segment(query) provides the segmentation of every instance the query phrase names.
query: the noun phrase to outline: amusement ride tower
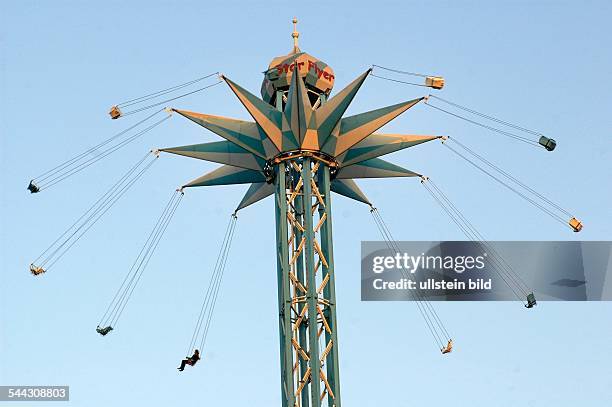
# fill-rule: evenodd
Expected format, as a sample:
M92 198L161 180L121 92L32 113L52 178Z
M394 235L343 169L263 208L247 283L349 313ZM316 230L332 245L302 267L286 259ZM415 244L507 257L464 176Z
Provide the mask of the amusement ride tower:
M423 99L416 99L348 117L342 117L358 90L370 73L370 68L333 97L329 98L335 79L333 71L328 65L299 49L296 22L294 18L293 51L287 55L274 58L265 74L260 99L226 77L221 76L255 121L245 121L174 109L178 113L224 138L224 141L162 149L162 151L225 164L219 168L192 181L183 187L207 186L251 183L237 211L272 194L275 202L281 379L282 406L341 406L339 379L338 347L332 229L331 191L370 205L369 201L353 180L359 178L416 177L420 175L378 158L382 155L438 138L434 136L373 134L375 131Z

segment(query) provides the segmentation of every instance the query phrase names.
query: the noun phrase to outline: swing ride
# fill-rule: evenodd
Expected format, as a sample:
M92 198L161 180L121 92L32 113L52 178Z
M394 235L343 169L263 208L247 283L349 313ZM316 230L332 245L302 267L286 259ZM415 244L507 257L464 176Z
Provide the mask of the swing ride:
M56 185L143 136L176 114L189 120L220 136L224 141L155 149L144 155L82 215L30 264L30 272L37 277L49 271L120 199L138 181L163 153L178 155L218 163L220 167L189 182L174 191L117 291L99 321L96 332L104 337L115 330L124 311L188 188L208 186L249 184L247 191L231 215L186 354L180 369L196 363L205 347L237 223L237 212L269 196L274 196L277 264L282 406L340 406L336 305L332 229L331 191L369 206L375 223L391 253L400 252L397 243L380 213L354 181L365 178L418 178L428 193L471 242L486 249L496 272L527 309L537 305L536 296L514 269L481 234L434 181L427 177L380 158L384 155L437 139L451 152L552 218L578 233L584 226L571 213L521 181L454 137L427 135L375 133L378 129L419 103L492 132L552 152L556 146L556 141L540 133L474 110L432 94L351 116L343 116L363 83L370 76L392 82L441 90L445 85L444 77L426 75L374 65L333 96L334 72L327 64L299 49L296 22L294 18L293 49L288 55L275 58L265 72L260 99L226 76L215 73L114 105L108 114L115 120L158 107L155 113L30 181L27 188L33 195ZM170 102L225 83L255 121L246 121L172 108L158 108ZM441 354L447 354L453 351L453 340L430 300L417 291L410 291L414 301ZM411 82L405 77L420 77L421 83ZM394 76L378 75L378 70Z

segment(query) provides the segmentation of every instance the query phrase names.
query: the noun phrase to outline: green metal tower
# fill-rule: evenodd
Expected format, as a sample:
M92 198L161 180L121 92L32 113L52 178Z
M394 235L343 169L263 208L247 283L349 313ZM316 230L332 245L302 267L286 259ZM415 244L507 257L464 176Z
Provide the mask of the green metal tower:
M356 178L414 177L421 176L377 157L438 138L438 136L375 134L376 130L419 102L422 98L411 100L349 117L342 117L357 92L369 74L369 69L328 100L335 78L332 69L321 61L301 51L297 43L299 34L293 29L294 46L292 53L274 59L265 73L261 99L225 77L221 76L253 118L253 122L172 109L178 113L222 137L224 141L162 149L167 152L224 164L223 166L188 183L184 187L251 183L237 211L273 194L275 203L280 352L282 402L284 407L341 407L332 227L331 191L370 205L368 199L354 182Z

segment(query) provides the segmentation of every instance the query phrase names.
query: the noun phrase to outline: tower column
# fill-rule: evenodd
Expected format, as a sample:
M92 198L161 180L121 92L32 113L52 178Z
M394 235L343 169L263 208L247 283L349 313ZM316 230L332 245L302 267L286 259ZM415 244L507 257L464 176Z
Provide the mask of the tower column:
M327 163L307 152L281 160L277 167L276 186L277 244L279 259L278 279L283 288L279 293L281 347L282 351L281 364L283 391L283 405L294 407L339 407L338 364L333 264L330 205L330 171Z
M289 274L289 248L287 243L288 235L287 210L287 189L286 162L281 162L276 166L275 189L276 248L277 258L277 274L279 317L279 338L281 370L281 398L283 407L295 407L294 386L293 353L292 341L291 300ZM276 92L276 108L282 112L282 92Z
M303 183L303 223L305 239L305 261L306 277L305 281L307 290L306 299L308 310L308 353L310 357L309 370L310 368L310 389L312 406L320 406L320 380L321 362L319 358L319 354L318 309L317 278L315 266L315 234L313 222L313 170L310 158L306 157L302 161L301 176Z
M289 222L292 226L293 234L294 238L291 245L292 249L291 253L292 263L294 267L294 275L300 283L302 287L306 287L306 279L304 255L304 240L305 242L303 223L304 225L304 213L303 194L300 192L303 184L301 174L298 167L291 167L292 183L292 193L296 193L292 205L294 222ZM308 321L303 319L303 323L295 324L296 334L296 341L302 349L306 352L308 348ZM299 363L300 355L296 353L297 369L299 377L298 388L300 383L307 384L307 380L302 379L306 376L308 367L307 363ZM308 315L306 302L296 300L294 304L297 315ZM309 395L307 391L301 391L300 396L301 407L309 407ZM298 295L299 288L294 295ZM300 292L299 294L304 294L304 292Z
M325 206L319 206L319 215L320 219L326 217L320 228L321 249L327 261L327 265L323 265L323 281L329 281L324 285L323 292L323 296L328 300L328 304L324 308L323 315L327 320L331 331L325 331L326 344L331 344L331 348L326 357L326 363L327 379L330 387L334 395L334 407L341 407L339 372L338 346L335 285L335 276L333 252L332 226L331 195L330 186L331 188L330 171L329 166L324 166L319 173L319 183Z
M294 391L293 387L294 380L293 363L292 340L291 303L289 272L289 252L287 242L287 205L286 186L285 163L280 163L277 168L275 199L275 206L277 250L277 272L279 319L280 356L281 368L281 394L283 407L295 407Z

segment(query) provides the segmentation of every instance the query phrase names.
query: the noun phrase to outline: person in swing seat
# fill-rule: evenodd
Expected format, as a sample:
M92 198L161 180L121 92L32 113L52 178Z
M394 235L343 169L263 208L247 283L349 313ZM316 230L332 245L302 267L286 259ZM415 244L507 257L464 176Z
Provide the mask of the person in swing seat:
M182 360L179 368L176 368L180 371L183 371L186 365L194 366L200 358L200 354L198 349L195 349L193 355Z
M442 354L446 354L451 352L453 344L452 340L453 339L449 340L447 345L441 349Z

